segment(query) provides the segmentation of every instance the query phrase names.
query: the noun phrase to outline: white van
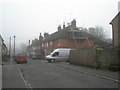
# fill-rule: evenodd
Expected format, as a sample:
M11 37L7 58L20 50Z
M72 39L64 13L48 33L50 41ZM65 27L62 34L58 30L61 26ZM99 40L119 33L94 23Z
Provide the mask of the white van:
M57 48L59 49L55 49L51 54L46 56L46 58L48 61L48 62L61 61L68 61L70 52L70 50L73 50L69 48Z

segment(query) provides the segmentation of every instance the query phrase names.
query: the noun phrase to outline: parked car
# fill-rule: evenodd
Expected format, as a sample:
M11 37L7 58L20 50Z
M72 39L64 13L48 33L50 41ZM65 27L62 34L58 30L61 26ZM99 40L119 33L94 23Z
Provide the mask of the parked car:
M46 60L49 62L60 61L68 61L69 60L70 50L73 50L69 48L57 48L59 49L55 49L51 54L46 56Z
M18 54L15 58L15 62L16 60L17 64L22 63L27 63L28 57L26 54Z

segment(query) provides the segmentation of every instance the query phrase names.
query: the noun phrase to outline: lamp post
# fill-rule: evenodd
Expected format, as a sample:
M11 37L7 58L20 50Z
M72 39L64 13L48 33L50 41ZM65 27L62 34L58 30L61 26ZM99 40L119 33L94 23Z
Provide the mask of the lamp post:
M9 47L9 59L11 56L11 38L10 36Z
M15 55L15 37L17 36L14 36L14 57Z
M29 41L29 58L30 56L30 39Z

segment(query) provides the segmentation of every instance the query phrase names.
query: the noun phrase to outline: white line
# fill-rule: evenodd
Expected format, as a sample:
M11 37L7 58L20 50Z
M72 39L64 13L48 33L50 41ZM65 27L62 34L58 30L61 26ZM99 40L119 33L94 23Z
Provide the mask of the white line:
M21 71L18 66L17 66L19 73L23 80L27 88L33 89L32 88L30 84L28 84L28 83L23 76L23 73L22 75ZM18 65L19 65L19 64L18 63Z

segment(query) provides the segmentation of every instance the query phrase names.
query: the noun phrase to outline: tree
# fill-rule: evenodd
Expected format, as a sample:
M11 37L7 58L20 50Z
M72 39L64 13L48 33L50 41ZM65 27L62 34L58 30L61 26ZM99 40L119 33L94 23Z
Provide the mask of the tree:
M89 33L98 38L102 40L105 40L105 36L106 37L104 28L101 26L97 26L99 25L95 26L95 28L93 27L89 28Z
M95 26L95 29L97 33L97 37L100 39L105 40L105 35L106 37L105 32L105 31L103 27L99 26Z

